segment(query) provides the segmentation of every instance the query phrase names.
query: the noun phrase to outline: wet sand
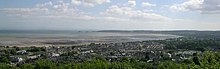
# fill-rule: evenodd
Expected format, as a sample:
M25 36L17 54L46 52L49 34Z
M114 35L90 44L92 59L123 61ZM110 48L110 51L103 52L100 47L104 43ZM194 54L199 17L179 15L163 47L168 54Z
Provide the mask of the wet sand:
M172 38L176 38L181 37L181 36L165 34L161 34L143 33L130 33L110 32L112 33L106 32L78 32L74 33L51 33L33 33L35 34L29 33L22 33L16 34L18 33L8 34L9 35L0 33L0 46L16 46L23 47L34 46L38 47L47 46L75 46L84 44L95 43L107 43L124 42L142 41L147 40L162 40Z

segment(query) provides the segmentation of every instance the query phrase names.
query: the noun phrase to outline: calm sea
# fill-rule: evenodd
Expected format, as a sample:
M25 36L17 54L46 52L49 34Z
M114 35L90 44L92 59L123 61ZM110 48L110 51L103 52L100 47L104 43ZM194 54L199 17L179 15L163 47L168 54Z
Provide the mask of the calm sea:
M38 45L50 45L54 43L55 44L65 44L69 45L76 44L88 43L95 42L99 43L112 42L127 42L134 41L151 40L161 40L171 38L175 38L180 36L166 34L162 34L146 33L134 33L116 32L104 32L86 31L66 31L48 30L0 30L0 45L18 46Z

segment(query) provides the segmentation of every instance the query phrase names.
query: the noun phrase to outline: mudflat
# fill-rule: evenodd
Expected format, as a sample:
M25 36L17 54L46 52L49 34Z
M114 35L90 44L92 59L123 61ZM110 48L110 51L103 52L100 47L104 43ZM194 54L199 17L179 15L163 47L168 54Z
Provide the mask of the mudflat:
M148 40L162 40L170 38L174 38L181 37L181 36L166 34L145 33L131 32L127 33L123 32L105 32L87 31L32 31L28 30L30 31L0 31L0 45L3 46L18 46L22 47L33 46L41 47L42 46L71 46L83 44L96 43L107 43L126 42L141 41Z

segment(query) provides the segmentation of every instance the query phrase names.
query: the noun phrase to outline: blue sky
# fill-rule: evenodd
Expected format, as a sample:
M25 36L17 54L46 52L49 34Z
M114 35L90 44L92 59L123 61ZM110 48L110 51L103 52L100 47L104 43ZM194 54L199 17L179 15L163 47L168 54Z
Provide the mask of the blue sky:
M220 30L220 19L219 21L220 15L220 0L18 0L0 0L0 30L14 29L21 30Z

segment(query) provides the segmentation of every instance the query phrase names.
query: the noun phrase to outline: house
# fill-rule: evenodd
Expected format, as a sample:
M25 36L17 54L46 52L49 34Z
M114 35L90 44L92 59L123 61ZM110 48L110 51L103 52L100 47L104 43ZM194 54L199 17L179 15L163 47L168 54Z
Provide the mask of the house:
M27 51L25 50L20 50L15 53L19 54L23 54L22 55L27 53Z
M34 56L29 56L26 58L31 59L36 59L42 55L32 55Z
M23 61L23 58L12 56L10 56L10 61L14 62L14 63Z
M60 56L60 54L54 53L52 53L52 57L56 57Z

